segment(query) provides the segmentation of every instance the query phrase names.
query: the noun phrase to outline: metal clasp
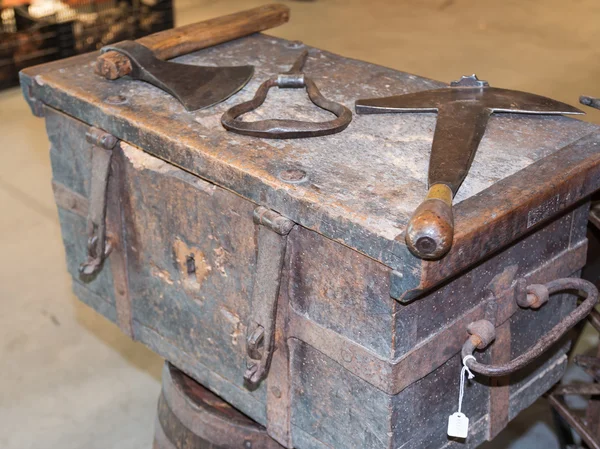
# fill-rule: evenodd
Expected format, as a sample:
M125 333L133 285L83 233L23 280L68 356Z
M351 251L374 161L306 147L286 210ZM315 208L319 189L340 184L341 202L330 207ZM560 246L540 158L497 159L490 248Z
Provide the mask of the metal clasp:
M106 200L112 150L118 142L117 138L97 128L91 128L86 134L86 141L92 144L92 164L91 187L87 223L88 244L87 245L87 260L80 265L79 270L82 275L91 276L97 273L111 250L111 246L106 237Z
M296 223L265 207L258 207L254 212L254 221L258 226L258 252L256 273L255 273L251 307L252 311L247 330L246 350L247 356L244 378L249 388L254 388L265 378L268 372L274 348L274 338L276 326L277 303L281 279L281 275L287 243L287 236Z

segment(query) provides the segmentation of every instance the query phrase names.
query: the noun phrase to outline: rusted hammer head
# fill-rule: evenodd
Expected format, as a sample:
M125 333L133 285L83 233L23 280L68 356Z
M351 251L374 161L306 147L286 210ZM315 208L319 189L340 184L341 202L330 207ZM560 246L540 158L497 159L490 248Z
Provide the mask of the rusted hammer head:
M437 112L438 116L429 164L429 196L417 209L410 220L406 233L407 246L418 257L426 259L437 259L447 253L452 244L454 231L452 208L452 199L467 175L479 144L485 132L490 114L500 112L545 115L584 114L581 110L564 103L531 93L489 87L488 83L472 75L452 83L450 87L376 99L358 100L355 105L358 114L413 112Z

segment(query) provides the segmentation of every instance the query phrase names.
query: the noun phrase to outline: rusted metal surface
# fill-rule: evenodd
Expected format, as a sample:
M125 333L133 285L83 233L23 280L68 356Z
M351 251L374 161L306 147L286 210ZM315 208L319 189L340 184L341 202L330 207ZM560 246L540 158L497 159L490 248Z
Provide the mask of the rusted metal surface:
M111 174L107 188L106 225L111 244L110 263L110 270L113 278L116 311L117 323L121 330L131 338L135 338L133 331L132 318L132 306L129 286L128 271L126 231L124 224L124 215L128 214L128 195L125 190L124 169L124 156L121 147L114 147L111 162Z
M295 224L291 221L280 215L263 207L259 207L253 212L254 222L258 225L257 258L251 305L252 310L246 333L246 370L244 377L250 388L255 388L267 375L274 349L277 308L282 271L287 242L287 236Z
M281 284L284 288L280 289L277 307L277 324L275 334L275 347L267 380L266 405L267 431L269 435L285 447L290 448L296 447L293 442L291 415L292 406L291 387L290 353L288 345L289 299L290 261L295 256L290 253L284 262ZM288 241L287 253L293 251Z
M116 82L98 81L91 73L93 55L77 59L77 64L36 71L29 69L23 75L23 84L33 88L32 94L57 108L106 130L125 140L257 203L273 209L290 219L357 250L403 273L402 292L429 289L513 241L533 228L521 225L521 215L542 205L553 188L560 196L556 206L546 218L570 206L593 190L600 157L592 146L599 138L592 136L567 150L553 162L535 167L536 177L521 171L507 187L496 189L498 181L593 133L597 128L592 125L560 117L548 118L492 117L471 170L456 199L455 221L465 232L455 234L455 247L442 262L425 263L411 256L399 236L426 189L426 168L435 118L431 115L407 114L391 125L370 116L357 117L346 130L338 135L282 142L264 141L230 134L219 128L218 121L223 112L236 102L248 100L259 84L297 55L298 47L285 41L263 36L254 36L177 59L183 63L225 65L254 64L258 75L235 97L209 110L190 114L167 95L143 83L123 79ZM356 97L391 95L441 87L439 83L311 49L315 57L308 61L306 69L319 83L324 96L348 107ZM299 104L299 96L275 91L250 119L272 115L285 116L285 111L295 110L297 120L326 118L316 108ZM303 170L307 175L304 183L290 184L279 179L281 171ZM465 202L491 186L495 201ZM116 105L105 102L108 97L127 96L127 103ZM516 202L509 198L512 186L520 184L516 190L522 195ZM501 229L491 238L482 230ZM528 222L534 227L543 220ZM157 129L170 129L168 135ZM461 224L466 213L472 215ZM32 86L36 78L41 84Z
M352 114L350 110L341 104L328 100L321 94L314 81L301 72L309 52L304 50L289 71L272 77L268 80L261 84L252 100L237 105L225 112L221 119L222 125L228 130L239 134L257 137L280 139L324 136L340 132L347 128L352 119ZM244 122L239 117L258 108L265 102L268 92L273 86L281 89L290 88L306 88L309 99L317 106L336 115L336 119L320 122L283 119L270 119L251 122Z
M492 440L505 428L509 421L510 399L510 376L499 377L490 378L489 419L489 432L487 436L488 441ZM491 363L496 364L503 364L510 361L511 353L510 347L511 345L511 325L508 321L496 328L496 335L495 340L491 349Z
M266 429L251 420L167 362L163 371L163 389L159 400L154 447L158 449L279 449L283 448L267 435Z
M490 377L506 376L522 368L536 359L553 345L570 329L586 317L598 302L598 290L593 284L586 280L574 278L564 278L549 282L545 286L549 294L565 290L574 290L584 292L585 300L571 313L567 316L549 332L541 338L526 352L509 362L499 365L484 365L473 359L467 360L466 365L473 371ZM463 358L473 354L476 349L483 349L491 343L489 339L481 340L475 329L472 336L464 343L462 350Z

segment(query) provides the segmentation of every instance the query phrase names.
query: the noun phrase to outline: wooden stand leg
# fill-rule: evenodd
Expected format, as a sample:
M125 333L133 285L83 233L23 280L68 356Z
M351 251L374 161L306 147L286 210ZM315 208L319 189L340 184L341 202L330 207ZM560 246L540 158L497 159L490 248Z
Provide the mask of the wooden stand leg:
M283 449L280 445L267 435L266 429L238 411L166 361L163 373L162 391L159 400L153 449Z

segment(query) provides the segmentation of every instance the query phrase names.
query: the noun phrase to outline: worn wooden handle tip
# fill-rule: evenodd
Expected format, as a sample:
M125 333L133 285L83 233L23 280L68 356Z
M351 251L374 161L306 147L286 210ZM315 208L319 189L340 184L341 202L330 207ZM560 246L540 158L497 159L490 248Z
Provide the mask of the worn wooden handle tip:
M410 251L418 257L424 259L438 259L445 255L450 249L453 241L454 231L452 204L452 192L448 186L441 184L435 184L430 189L426 198L415 211L409 222L406 233L406 242Z

